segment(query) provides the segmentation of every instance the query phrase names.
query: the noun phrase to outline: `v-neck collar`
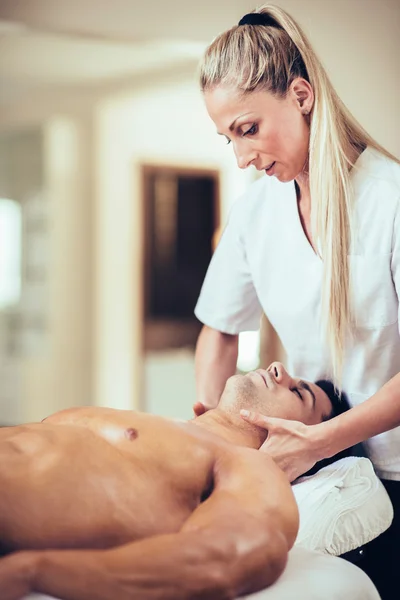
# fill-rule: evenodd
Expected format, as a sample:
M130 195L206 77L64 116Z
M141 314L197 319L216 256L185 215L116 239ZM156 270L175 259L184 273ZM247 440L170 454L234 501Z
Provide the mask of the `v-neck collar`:
M293 224L294 234L298 243L304 250L309 256L315 260L321 261L321 257L316 253L313 247L307 237L305 232L301 221L297 197L296 187L296 183L297 182L293 181L291 186L290 195L291 213L293 220Z
M315 260L322 262L321 256L316 252L307 237L302 224L298 204L295 179L291 185L291 214L293 219L293 223L295 235L300 247ZM359 155L350 175L353 187L355 190L359 179L364 176L361 172L371 158L371 149L367 146L364 151Z

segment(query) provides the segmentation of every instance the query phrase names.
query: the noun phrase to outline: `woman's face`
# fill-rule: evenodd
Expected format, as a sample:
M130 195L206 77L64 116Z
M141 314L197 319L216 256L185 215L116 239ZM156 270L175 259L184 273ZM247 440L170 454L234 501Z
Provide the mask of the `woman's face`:
M285 98L279 98L266 91L255 91L241 96L230 88L221 86L205 92L204 96L208 113L216 125L218 133L225 136L228 143L232 143L239 168L245 169L252 164L258 170L264 170L267 174L276 176L280 181L285 182L293 180L303 172L308 160L309 138L309 119L304 113L311 110L313 98L312 89L304 79L296 79L292 84Z

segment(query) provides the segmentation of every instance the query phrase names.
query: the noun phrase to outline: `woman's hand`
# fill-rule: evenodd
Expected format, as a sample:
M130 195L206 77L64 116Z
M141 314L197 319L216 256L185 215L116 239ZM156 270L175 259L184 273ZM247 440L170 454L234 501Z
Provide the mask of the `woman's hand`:
M314 426L308 426L301 422L269 417L254 412L242 410L240 414L245 421L263 428L268 431L268 437L261 447L260 450L269 454L280 468L284 471L291 482L312 468L320 457L317 456L314 446L312 442L311 432Z
M196 402L193 406L192 408L193 408L194 415L197 417L203 414L207 411L207 409L204 404L200 402Z
M208 406L205 404L200 402L196 402L193 406L192 408L194 413L196 417L200 416L206 412L213 409L214 408L216 408L216 406Z

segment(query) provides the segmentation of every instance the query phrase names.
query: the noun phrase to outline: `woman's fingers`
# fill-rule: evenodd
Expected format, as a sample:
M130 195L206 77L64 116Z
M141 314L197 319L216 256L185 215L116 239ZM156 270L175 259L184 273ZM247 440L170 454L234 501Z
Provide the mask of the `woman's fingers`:
M193 406L193 411L195 415L197 417L205 413L207 409L206 409L205 405L200 402L196 402Z
M265 429L269 429L273 424L274 419L270 417L267 417L259 413L252 411L244 410L244 409L240 411L241 417L246 421L252 424L256 425Z

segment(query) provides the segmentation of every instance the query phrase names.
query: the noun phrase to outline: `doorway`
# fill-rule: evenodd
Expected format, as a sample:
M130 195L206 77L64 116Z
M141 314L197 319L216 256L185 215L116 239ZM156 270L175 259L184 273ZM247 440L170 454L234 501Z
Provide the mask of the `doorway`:
M194 315L194 310L208 266L212 256L215 233L220 227L219 190L219 171L150 165L143 168L144 259L143 264L143 364L144 368L143 393L143 410L173 418L190 418L195 394L194 349L202 325Z
M201 327L193 312L212 254L214 233L219 227L219 173L215 171L177 167L151 166L143 166L144 212L144 260L143 279L144 301L144 351L186 347L194 347Z

